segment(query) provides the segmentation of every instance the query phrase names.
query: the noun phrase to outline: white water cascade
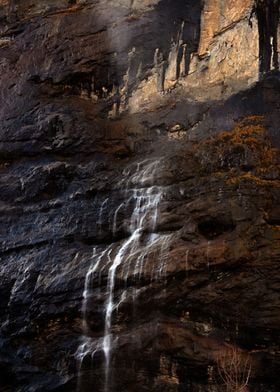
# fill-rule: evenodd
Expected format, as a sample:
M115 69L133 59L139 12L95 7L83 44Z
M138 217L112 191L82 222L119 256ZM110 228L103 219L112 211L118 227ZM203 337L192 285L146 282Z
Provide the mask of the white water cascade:
M146 160L130 168L124 172L124 178L119 185L124 186L125 202L118 206L114 213L113 232L117 232L118 222L118 214L129 205L133 204L132 214L127 224L128 238L117 245L111 245L98 254L95 249L92 259L92 263L86 275L83 298L83 331L84 335L76 354L80 369L84 359L89 354L94 361L94 355L98 352L103 351L105 359L104 386L104 392L110 392L110 382L111 357L116 341L112 326L115 311L127 297L127 279L139 279L145 275L146 268L150 267L151 280L164 278L166 257L171 239L171 234L161 234L155 233L157 224L160 203L164 190L162 186L154 185L159 174L160 168L160 160ZM89 328L86 317L89 301L94 301L92 281L96 274L102 275L107 273L107 283L106 298L104 306L104 334L102 338L95 339L89 336ZM115 300L116 281L123 281L123 291L118 301ZM148 266L149 255L154 252L158 254L156 265ZM135 290L132 301L137 297L137 290ZM104 212L100 211L99 222ZM82 392L79 386L78 390Z

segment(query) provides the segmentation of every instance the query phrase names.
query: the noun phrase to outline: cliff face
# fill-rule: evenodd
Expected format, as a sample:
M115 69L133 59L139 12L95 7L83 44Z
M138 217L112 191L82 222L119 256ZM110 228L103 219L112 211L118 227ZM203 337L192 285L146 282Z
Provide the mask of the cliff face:
M37 391L219 391L225 388L224 371L240 383L248 379L248 391L279 391L279 253L280 221L279 198L279 116L278 33L279 1L244 1L190 0L79 0L8 1L0 1L0 119L0 198L1 218L0 307L0 391ZM225 364L237 355L240 365L237 376Z

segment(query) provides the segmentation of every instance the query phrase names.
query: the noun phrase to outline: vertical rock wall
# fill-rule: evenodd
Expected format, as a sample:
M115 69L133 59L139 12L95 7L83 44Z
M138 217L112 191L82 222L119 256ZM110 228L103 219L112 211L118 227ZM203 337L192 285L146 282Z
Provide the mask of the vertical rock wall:
M184 37L184 30L188 28L188 19L178 30L177 35L173 37L169 47L169 54L165 58L167 71L165 75L164 87L167 90L177 85L182 86L186 94L197 100L219 99L230 95L239 90L247 87L258 80L259 59L258 26L256 18L250 18L253 5L253 1L238 2L233 5L231 1L208 0L201 4L201 12L200 29L195 33L200 35L196 44ZM150 78L147 84L143 82L140 86L141 91L135 93L131 103L133 111L143 102L141 95L147 100L150 96L151 101L158 88L157 83L157 70L155 66L154 72L155 76Z
M252 368L248 388L258 392L279 392L279 325L279 235L280 231L279 186L279 79L275 54L277 13L269 14L260 6L271 1L253 3L244 1L147 0L15 0L0 2L0 344L0 392L83 392L104 392L106 355L97 343L108 335L104 329L104 310L108 304L119 305L107 312L113 334L110 358L110 392L203 392L225 388L217 370L220 355L235 352L242 358L248 358ZM108 278L113 259L130 244L134 257L123 257L114 274L114 283L108 292ZM130 242L131 229L139 217L143 225L134 240ZM76 358L83 353L83 360L78 372Z

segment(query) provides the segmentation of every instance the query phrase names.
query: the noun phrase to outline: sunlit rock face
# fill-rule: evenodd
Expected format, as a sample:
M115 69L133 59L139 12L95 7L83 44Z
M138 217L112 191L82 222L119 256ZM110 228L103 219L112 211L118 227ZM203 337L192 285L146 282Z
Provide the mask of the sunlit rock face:
M196 92L200 99L210 99L215 94L218 98L225 95L229 95L251 84L258 79L258 28L255 18L250 26L249 21L252 9L252 0L240 1L236 1L233 6L231 1L214 1L210 0L205 2L202 18L202 22L201 35L198 56L194 58L192 66L193 72L190 83L199 87L199 82L211 89L209 93Z
M173 392L215 392L240 388L244 391L279 392L279 288L280 219L279 202L279 110L278 37L279 1L155 0L43 0L0 1L0 254L0 392L56 391L73 392ZM228 370L233 358L238 371Z
M211 0L201 3L200 28L199 45L192 49L193 43L181 36L177 42L179 49L177 53L184 52L183 59L178 67L177 61L180 55L173 62L172 49L171 45L168 61L168 70L165 83L167 87L173 87L175 82L181 84L184 90L195 99L201 100L218 99L233 94L241 89L246 88L258 79L258 28L256 19L252 17L252 1L245 1L235 2L234 7L230 1ZM144 87L143 100L148 96ZM182 30L188 27L187 21ZM186 64L184 60L184 56L188 59ZM179 70L176 77L176 66ZM151 85L147 87L151 92Z
M202 19L202 28L199 52L199 54L204 54L209 48L216 34L221 33L225 29L229 28L234 23L238 23L247 16L250 15L253 5L253 1L249 0L242 1L236 0L234 8L229 1L211 0L207 0L204 4L203 14Z

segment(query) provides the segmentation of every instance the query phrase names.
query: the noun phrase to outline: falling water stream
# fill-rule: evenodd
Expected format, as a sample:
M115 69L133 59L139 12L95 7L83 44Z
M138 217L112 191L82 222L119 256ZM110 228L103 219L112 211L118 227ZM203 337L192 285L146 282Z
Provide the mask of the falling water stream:
M114 212L113 232L116 232L118 225L118 215L128 204L133 203L133 209L127 225L128 237L114 250L112 244L98 254L94 249L91 265L86 275L83 298L83 336L76 354L80 370L85 357L91 355L93 362L95 353L102 351L105 357L104 392L110 392L111 357L115 338L112 327L114 312L126 298L126 284L129 277L140 279L144 273L149 253L158 251L158 263L152 270L152 278L157 279L163 276L165 271L165 261L171 236L167 234L157 234L156 229L160 203L164 188L154 184L160 170L160 160L146 160L124 171L124 178L120 184L123 188L126 201L118 206ZM93 294L93 280L97 273L100 273L109 267L108 273L106 296L104 307L104 334L102 338L96 339L90 337L87 316L89 301L94 301ZM124 289L119 301L115 300L115 291L117 278L124 282ZM109 201L107 199L102 205L99 217L99 225L102 218L104 205ZM82 392L79 384L77 389Z

